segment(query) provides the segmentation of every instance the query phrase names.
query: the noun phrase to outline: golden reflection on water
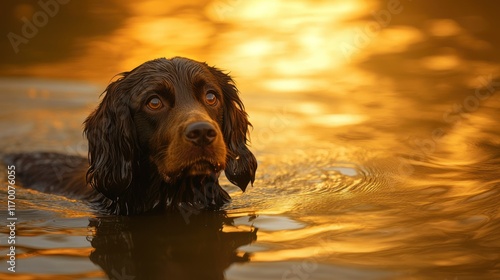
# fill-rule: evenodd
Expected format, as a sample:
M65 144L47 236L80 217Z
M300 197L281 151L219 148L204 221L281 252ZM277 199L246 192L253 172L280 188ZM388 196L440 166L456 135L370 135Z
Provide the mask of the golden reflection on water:
M368 36L366 42L356 44L357 36L366 36L366 26L373 25L373 20L358 20L385 5L373 1L239 1L229 2L221 1L186 3L182 1L168 1L152 0L120 4L129 15L119 27L110 34L101 35L79 43L80 53L65 61L36 64L22 70L26 74L48 77L85 78L105 84L117 73L132 69L144 61L159 57L185 56L204 61L230 71L243 94L243 99L250 110L259 110L264 114L249 114L256 127L255 134L266 138L272 123L266 123L267 113L275 114L275 106L270 102L272 112L262 110L270 100L249 100L248 96L254 92L275 93L287 113L288 132L294 126L299 129L315 126L329 128L361 124L367 121L372 113L366 111L363 93L348 97L362 102L341 102L361 84L369 85L381 82L379 78L356 67L353 63L375 53L404 51L408 45L423 39L418 29L396 25L381 29L377 36ZM421 64L426 68L451 67L458 62L446 56L425 59ZM283 131L278 133L272 131L273 143L287 142L293 136ZM434 23L433 30L440 34L451 28L452 23ZM256 148L266 147L270 141L256 141ZM303 93L312 93L321 98L311 99ZM304 135L302 143L314 140ZM351 46L348 53L342 50L346 44ZM10 69L10 73L17 73L20 69ZM286 96L291 102L284 101L280 96ZM384 108L384 112L375 112L384 114L391 110Z
M159 57L184 56L205 61L231 71L236 77L240 77L253 85L246 87L286 92L307 90L313 88L325 88L329 86L331 78L328 74L345 66L349 61L340 50L340 44L350 40L352 35L352 24L347 22L363 15L376 6L372 1L336 1L332 2L320 1L237 1L233 2L213 1L204 7L204 1L188 4L182 1L165 1L152 0L122 4L130 14L119 28L110 34L79 42L83 51L77 56L64 62L34 65L23 71L40 76L86 77L105 83L116 73L131 69L144 61ZM93 72L94 67L100 71ZM397 44L404 45L404 41Z

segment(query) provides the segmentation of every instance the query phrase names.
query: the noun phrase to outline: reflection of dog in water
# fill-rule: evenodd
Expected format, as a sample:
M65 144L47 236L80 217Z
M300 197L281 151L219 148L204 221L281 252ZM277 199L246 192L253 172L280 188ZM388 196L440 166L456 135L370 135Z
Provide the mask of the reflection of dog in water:
M224 232L223 227L231 226L234 218L228 218L224 212L201 212L196 215L191 215L188 224L181 215L169 214L154 216L135 216L129 217L119 216L91 219L90 226L96 229L90 238L92 246L96 249L90 254L90 259L104 269L110 279L224 279L224 271L233 263L245 262L249 261L249 254L238 252L236 248L254 242L257 237L257 229Z

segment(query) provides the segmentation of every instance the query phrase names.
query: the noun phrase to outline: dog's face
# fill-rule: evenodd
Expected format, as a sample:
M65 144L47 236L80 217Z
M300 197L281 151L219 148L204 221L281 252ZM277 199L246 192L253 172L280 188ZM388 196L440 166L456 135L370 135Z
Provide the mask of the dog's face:
M249 183L254 181L257 164L254 156L247 147L248 118L231 77L217 69L206 64L183 58L150 60L129 72L122 73L122 77L108 86L101 104L85 121L85 133L89 141L89 159L90 165L87 175L87 180L96 190L113 200L117 200L126 192L138 185L136 181L153 176L151 168L168 184L183 178L210 176L215 179L223 169L227 178L234 184L244 190Z
M145 68L155 75L149 76L145 86L134 94L132 107L134 120L141 149L147 151L150 161L158 168L158 172L167 180L173 177L182 176L208 175L218 172L226 167L226 160L227 152L221 129L223 123L224 97L219 82L206 65L182 58L177 58L170 60L166 60L161 63L143 65L128 75L132 79Z

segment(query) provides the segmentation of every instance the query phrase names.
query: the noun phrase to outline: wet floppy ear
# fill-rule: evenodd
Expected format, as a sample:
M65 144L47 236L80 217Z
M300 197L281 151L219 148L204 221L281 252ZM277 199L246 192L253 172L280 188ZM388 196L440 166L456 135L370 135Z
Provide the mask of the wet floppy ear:
M226 162L225 174L229 181L236 185L244 192L248 184L254 182L257 165L256 158L248 148L247 144L248 140L247 138L248 128L251 124L248 120L248 116L244 109L244 106L238 95L238 91L233 81L230 76L215 68L211 68L212 74L217 77L220 86L222 90L224 107L222 131L228 151Z
M87 172L87 182L94 188L109 198L114 200L129 187L132 181L133 172L137 150L135 140L136 138L135 129L128 104L123 84L123 77L109 85L106 89L104 98L98 107L86 120L84 124L84 132L88 140L89 146L89 168Z

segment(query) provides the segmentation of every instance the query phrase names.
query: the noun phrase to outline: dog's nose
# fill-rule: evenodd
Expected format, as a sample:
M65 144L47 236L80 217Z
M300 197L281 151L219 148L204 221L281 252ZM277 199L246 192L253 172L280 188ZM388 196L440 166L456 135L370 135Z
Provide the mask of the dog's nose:
M196 145L201 146L206 146L212 143L215 139L217 135L217 131L213 125L207 122L197 122L190 124L186 127L185 134L186 139Z

